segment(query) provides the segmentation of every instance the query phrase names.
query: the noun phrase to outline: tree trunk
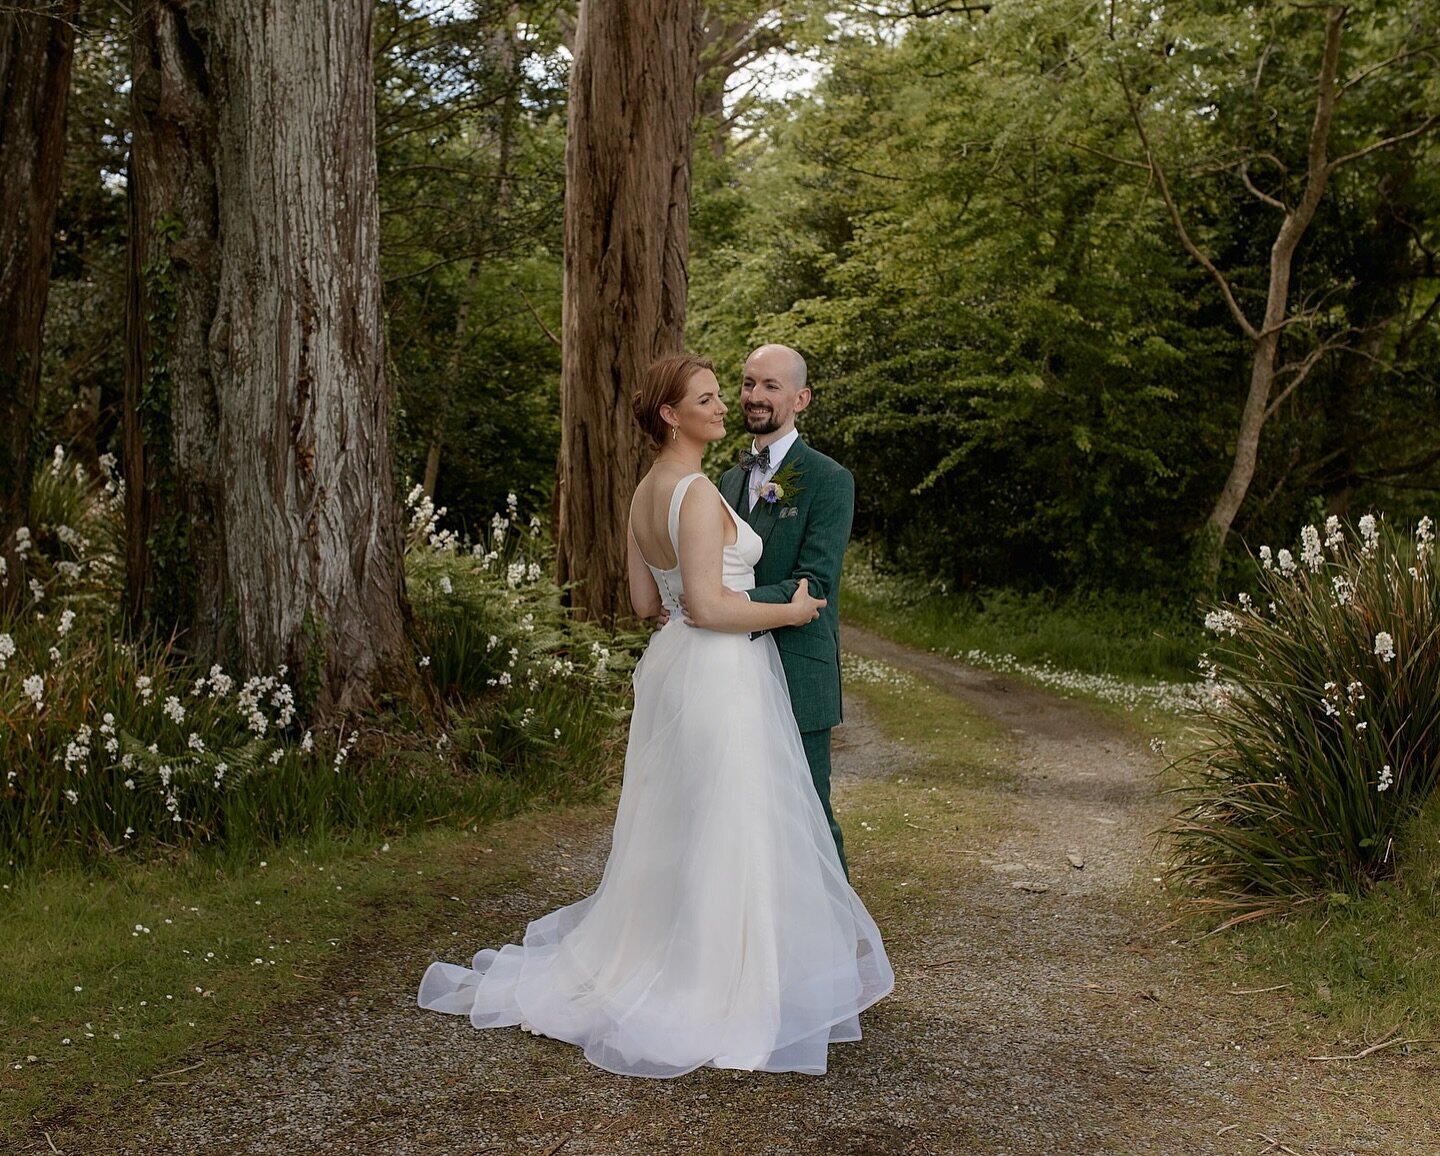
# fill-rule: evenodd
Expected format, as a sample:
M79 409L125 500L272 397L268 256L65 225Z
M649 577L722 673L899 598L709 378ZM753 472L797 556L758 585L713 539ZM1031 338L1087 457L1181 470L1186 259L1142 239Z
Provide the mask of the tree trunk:
M629 499L648 459L644 440L631 415L630 399L646 366L656 357L681 350L686 309L689 197L700 36L700 10L694 0L581 0L571 76L566 176L563 351L561 380L562 432L557 484L557 578L573 585L571 599L585 615L609 623L628 615L625 530Z
M1326 36L1316 94L1316 106L1309 144L1306 180L1299 202L1287 210L1271 249L1265 313L1260 329L1249 331L1254 344L1251 379L1243 409L1231 470L1206 523L1205 580L1210 591L1217 585L1226 538L1254 477L1262 428L1272 408L1271 399L1276 377L1276 360L1282 329L1289 317L1289 290L1295 252L1326 190L1333 167L1327 158L1329 139L1337 98L1336 81L1345 8L1336 6L1327 9Z
M146 6L135 37L132 261L126 445L138 518L131 526L132 605L160 629L174 624L190 652L260 672L287 664L322 713L362 708L379 685L413 686L404 637L401 523L393 489L388 391L384 385L371 53L372 6L364 0L303 0L277 7L260 0L217 0L213 5Z
M12 602L23 588L13 532L28 521L32 466L30 450L33 416L38 405L44 312L49 290L52 241L61 186L66 111L73 54L73 27L78 1L54 5L52 15L0 10L0 174L0 331L0 505L0 559L6 572L0 578L0 608Z

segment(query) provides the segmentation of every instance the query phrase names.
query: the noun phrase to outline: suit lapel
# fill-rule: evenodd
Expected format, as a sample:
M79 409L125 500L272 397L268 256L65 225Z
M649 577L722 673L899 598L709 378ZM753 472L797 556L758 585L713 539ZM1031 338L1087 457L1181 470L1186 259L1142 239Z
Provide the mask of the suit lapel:
M747 519L760 536L763 542L767 542L779 520L779 512L786 503L771 504L762 500L757 500ZM793 464L797 472L801 471L806 448L802 439L797 438L786 454L777 465L772 477L779 474L787 464Z

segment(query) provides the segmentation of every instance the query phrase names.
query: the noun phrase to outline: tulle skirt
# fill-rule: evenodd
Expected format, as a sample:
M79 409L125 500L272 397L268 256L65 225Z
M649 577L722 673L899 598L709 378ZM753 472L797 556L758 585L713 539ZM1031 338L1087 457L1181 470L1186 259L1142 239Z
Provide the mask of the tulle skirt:
M873 921L846 879L810 778L774 641L695 629L676 619L655 635L635 672L635 705L611 851L600 885L591 896L530 922L523 943L477 953L470 967L432 963L419 988L420 1007L468 1016L477 1029L526 1023L533 1031L580 1046L589 1061L609 1071L632 1076L673 1077L702 1066L823 1074L829 1043L860 1039L859 1012L891 991L894 977Z

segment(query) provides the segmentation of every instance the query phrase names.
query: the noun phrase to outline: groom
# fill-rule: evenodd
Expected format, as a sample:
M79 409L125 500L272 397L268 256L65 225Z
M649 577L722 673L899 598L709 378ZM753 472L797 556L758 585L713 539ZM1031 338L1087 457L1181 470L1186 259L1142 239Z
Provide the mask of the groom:
M818 618L806 625L778 628L774 634L814 785L847 876L842 834L830 804L831 729L841 721L841 683L839 657L838 592L843 557L850 535L854 509L854 478L847 469L805 444L795 428L795 416L811 402L805 361L798 352L783 345L767 344L755 350L745 361L741 398L745 427L753 437L751 450L721 477L720 490L727 501L758 533L765 544L750 599L766 603L787 603L803 577L808 580L809 593L828 602Z

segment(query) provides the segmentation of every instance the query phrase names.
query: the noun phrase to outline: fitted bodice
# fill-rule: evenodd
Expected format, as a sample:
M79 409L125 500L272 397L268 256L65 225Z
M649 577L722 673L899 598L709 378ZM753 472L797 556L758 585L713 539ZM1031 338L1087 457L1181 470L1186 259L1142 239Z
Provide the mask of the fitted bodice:
M761 557L763 544L758 534L727 503L723 503L736 527L737 535L735 543L724 546L722 557L722 583L732 590L747 591L755 587L754 567ZM679 539L679 521L681 505L689 486L704 475L696 473L681 478L674 488L668 511L668 533L677 564L671 569L662 569L646 562L655 580L666 610L674 617L678 614L683 587L681 575L681 553Z

